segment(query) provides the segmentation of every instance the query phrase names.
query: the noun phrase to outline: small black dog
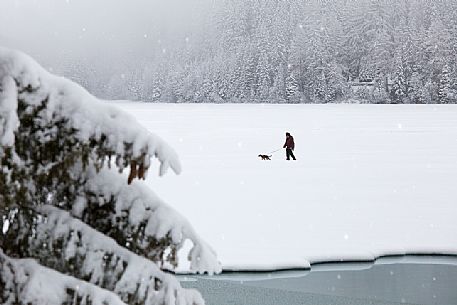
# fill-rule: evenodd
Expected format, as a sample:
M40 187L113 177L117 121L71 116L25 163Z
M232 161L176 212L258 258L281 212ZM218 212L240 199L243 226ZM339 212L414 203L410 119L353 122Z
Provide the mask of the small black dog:
M271 154L270 156L261 154L260 154L257 156L261 158L261 160L271 160Z

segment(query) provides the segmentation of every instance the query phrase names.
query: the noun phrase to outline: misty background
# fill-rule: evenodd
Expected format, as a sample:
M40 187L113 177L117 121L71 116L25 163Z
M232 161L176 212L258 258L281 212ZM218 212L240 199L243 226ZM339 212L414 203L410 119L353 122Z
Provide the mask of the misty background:
M314 0L166 0L1 0L0 5L0 45L21 50L38 60L47 70L74 80L99 97L107 99L126 99L153 102L213 102L320 103L348 101L374 103L456 103L457 96L457 2L453 0L432 1L346 0L336 1Z

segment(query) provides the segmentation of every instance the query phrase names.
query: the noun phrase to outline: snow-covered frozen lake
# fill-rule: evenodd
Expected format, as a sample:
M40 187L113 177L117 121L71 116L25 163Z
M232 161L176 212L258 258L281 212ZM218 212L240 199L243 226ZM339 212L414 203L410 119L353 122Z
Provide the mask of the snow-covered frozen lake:
M183 173L178 176L170 174L160 178L150 173L147 182L155 192L189 219L196 229L216 250L225 270L245 270L308 267L312 262L347 259L368 260L380 255L395 253L457 253L457 105L234 105L117 103L116 105L132 114L151 131L163 137L177 150L183 165ZM297 161L285 161L284 150L275 153L270 161L262 161L256 156L282 147L287 130L295 137Z

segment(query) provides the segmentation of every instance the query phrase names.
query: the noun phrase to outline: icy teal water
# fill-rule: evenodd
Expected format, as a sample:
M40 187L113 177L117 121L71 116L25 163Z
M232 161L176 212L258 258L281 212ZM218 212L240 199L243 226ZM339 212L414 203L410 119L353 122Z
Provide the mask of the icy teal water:
M357 305L418 304L457 305L457 259L452 259L447 262L431 259L430 263L405 262L394 263L386 261L374 264L336 264L315 266L311 272L295 272L262 274L232 273L211 278L205 277L197 277L190 281L185 281L181 284L186 287L195 287L202 293L208 305L223 305L227 304L246 305L297 305L301 304L320 305Z

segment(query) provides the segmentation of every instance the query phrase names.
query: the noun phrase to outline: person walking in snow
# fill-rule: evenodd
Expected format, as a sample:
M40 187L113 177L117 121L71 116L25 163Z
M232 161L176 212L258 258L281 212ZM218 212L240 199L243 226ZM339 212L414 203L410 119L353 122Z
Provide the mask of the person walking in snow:
M284 145L283 148L286 148L286 157L289 161L291 156L293 160L297 160L296 159L293 153L293 152L295 145L294 140L292 136L288 131L286 134L286 140Z

